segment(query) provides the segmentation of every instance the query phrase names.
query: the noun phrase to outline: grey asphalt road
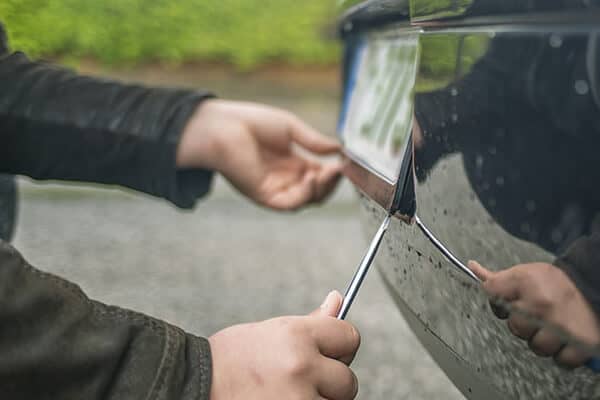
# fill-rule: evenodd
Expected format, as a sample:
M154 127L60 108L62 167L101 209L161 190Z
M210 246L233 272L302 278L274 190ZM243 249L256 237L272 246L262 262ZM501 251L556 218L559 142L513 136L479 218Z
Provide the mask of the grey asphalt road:
M21 182L21 210L15 244L35 266L77 282L92 298L140 311L169 321L199 335L207 335L232 324L290 314L306 313L317 307L331 288L343 291L367 245L367 235L362 230L357 217L358 208L350 185L344 184L328 205L292 214L279 214L256 207L242 198L221 180L217 180L212 194L192 212L181 212L162 201L112 190L77 188ZM353 367L361 383L359 399L458 399L462 397L426 353L409 330L382 285L375 269L369 276L348 317L362 332L363 344Z

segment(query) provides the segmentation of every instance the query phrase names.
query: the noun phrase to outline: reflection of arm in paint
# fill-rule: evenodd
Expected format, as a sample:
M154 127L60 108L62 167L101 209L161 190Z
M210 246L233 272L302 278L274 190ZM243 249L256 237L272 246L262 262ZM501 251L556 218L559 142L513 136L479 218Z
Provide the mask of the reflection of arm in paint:
M571 341L565 343L563 337L552 327L557 327L571 337L590 346L600 345L600 319L582 293L565 273L555 266L545 263L534 263L522 264L497 272L491 271L471 260L468 265L482 281L484 289L492 299L500 299L512 306L510 313L495 313L499 318L507 319L507 324L512 334L528 342L529 348L539 356L553 357L556 362L567 367L576 367L581 365L590 357L590 353L575 345ZM540 324L537 319L548 323Z
M589 235L583 236L576 240L554 263L563 269L575 283L592 306L597 314L600 315L600 214L597 214L592 225L592 231Z
M416 156L419 162L418 178L423 179L436 162L448 154L455 153L467 137L471 139L475 135L485 135L489 129L490 117L501 115L504 119L514 114L514 108L527 97L525 91L527 77L524 70L539 44L539 39L523 39L516 42L510 37L499 37L490 41L490 47L483 57L477 61L465 76L442 89L431 92L419 93L415 94L415 117L422 131L423 145L416 148Z

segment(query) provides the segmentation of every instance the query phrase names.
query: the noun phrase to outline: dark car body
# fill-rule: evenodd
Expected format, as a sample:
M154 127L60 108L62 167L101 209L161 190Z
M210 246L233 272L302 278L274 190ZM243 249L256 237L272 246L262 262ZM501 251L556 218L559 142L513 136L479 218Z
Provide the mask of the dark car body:
M488 299L476 281L459 269L414 222L416 216L458 260L474 259L495 270L531 261L552 263L580 238L600 230L600 1L454 0L374 1L360 3L348 11L339 24L345 47L343 75L344 91L339 133L351 162L345 172L359 190L364 228L371 235L390 209L398 218L393 220L375 261L382 276L405 319L438 364L468 399L600 399L600 375L585 367L567 371L557 366L551 358L537 357L490 312Z

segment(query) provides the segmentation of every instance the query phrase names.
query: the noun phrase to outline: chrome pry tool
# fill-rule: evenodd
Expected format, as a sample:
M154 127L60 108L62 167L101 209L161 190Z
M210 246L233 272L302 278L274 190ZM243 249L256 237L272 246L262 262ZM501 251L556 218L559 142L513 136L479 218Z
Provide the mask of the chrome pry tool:
M346 315L350 308L373 261L383 237L389 225L392 214L388 214L380 226L371 242L367 251L360 263L345 293L341 307L338 313L337 318L341 320L345 319Z

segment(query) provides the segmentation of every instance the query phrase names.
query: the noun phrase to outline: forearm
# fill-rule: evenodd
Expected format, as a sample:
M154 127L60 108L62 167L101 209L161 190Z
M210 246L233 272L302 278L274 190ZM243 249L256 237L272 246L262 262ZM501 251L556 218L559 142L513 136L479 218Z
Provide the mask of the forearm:
M207 340L192 336L169 324L140 314L99 303L88 299L77 286L59 278L34 269L8 244L0 241L0 327L0 394L9 399L86 399L90 400L131 399L208 399L211 379L211 355Z
M177 170L176 154L181 135L188 121L208 94L194 91L142 87L81 76L68 70L30 61L19 53L0 58L0 171L29 176L36 179L57 179L121 185L157 196L164 197L180 206L187 207L208 190L211 174L205 170Z

